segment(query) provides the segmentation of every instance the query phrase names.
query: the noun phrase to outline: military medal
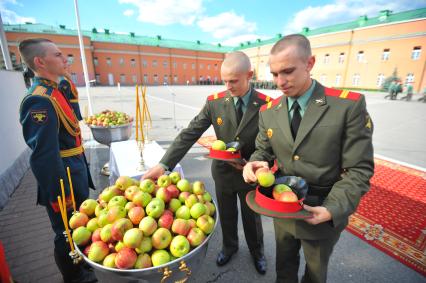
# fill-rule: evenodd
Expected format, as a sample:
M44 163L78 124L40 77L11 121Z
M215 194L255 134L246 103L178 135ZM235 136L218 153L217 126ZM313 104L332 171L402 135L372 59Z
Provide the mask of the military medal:
M272 138L273 134L273 131L270 127L267 131L267 135L269 139Z
M223 121L221 117L218 117L217 119L217 123L220 127L223 123Z

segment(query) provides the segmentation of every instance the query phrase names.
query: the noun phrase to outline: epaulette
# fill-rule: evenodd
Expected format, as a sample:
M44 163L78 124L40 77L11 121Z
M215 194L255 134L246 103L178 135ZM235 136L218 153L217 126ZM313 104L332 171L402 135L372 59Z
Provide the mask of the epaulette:
M224 91L222 92L213 94L213 95L208 96L208 100L210 101L215 100L221 98L222 98L226 95L226 91Z
M261 106L260 110L261 112L271 108L279 104L281 100L282 96L281 96L277 98L272 100L265 104Z
M272 98L271 97L259 92L258 93L258 97L263 100L267 102L270 102Z
M325 86L325 95L328 96L338 97L343 99L358 100L360 99L361 95L360 93L353 92L346 90L341 90L330 88L326 88Z

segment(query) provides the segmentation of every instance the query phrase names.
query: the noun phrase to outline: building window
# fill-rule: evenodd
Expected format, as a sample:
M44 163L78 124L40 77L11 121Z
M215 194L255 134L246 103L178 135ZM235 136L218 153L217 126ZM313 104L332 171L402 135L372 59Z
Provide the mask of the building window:
M343 64L345 59L345 53L340 53L338 58L338 62L339 64Z
M157 84L158 82L158 75L156 74L154 74L154 83Z
M93 61L95 66L98 66L98 58L96 57L94 57Z
M71 79L74 84L77 84L78 82L77 74L75 73L71 73Z
M384 83L385 77L383 73L379 73L377 77L376 86L378 87L382 87L383 83Z
M144 84L148 84L148 75L146 74L143 75Z
M324 64L328 64L330 60L330 55L329 54L325 54L323 62Z
M192 68L194 71L195 67L195 63L192 63Z
M412 51L411 58L411 59L416 60L418 60L420 58L421 52L421 47L419 46L415 47L414 47Z
M100 84L100 74L95 74L95 79L97 84Z
M173 62L173 68L176 69L177 67L177 63L175 62Z
M132 75L132 79L133 83L136 83L137 81L137 76L136 75Z
M106 60L108 66L112 66L112 63L111 58L107 57Z
M357 61L360 62L364 62L364 51L359 51L357 54Z
M405 84L409 83L413 83L414 82L414 78L415 78L413 73L408 73L406 77Z
M203 64L200 64L199 67L201 69L203 69L204 65L203 67Z
M152 67L157 67L157 60L153 60L152 63Z
M167 68L168 64L167 61L163 61L163 67L166 68Z
M135 59L131 59L130 64L131 62L131 67L135 67L136 65L136 60Z
M352 78L352 85L355 86L359 86L360 82L360 74L356 73L355 73Z
M386 61L389 60L390 53L390 49L384 49L382 55L382 61Z
M163 83L167 84L168 82L168 75L164 75L163 78Z
M174 75L174 82L175 84L178 83L178 76L176 75Z
M125 74L120 74L120 82L123 84L125 84L126 80Z
M119 58L119 65L122 65L120 66L124 65L124 58Z
M214 69L217 70L218 70L218 64L214 64Z
M324 85L325 85L327 80L327 76L325 74L321 74L320 79L320 83Z
M185 64L184 62L182 66L185 71L187 67L187 66L186 62Z
M147 62L144 58L142 61L142 63L143 67L147 67Z
M67 59L67 63L68 65L72 65L74 62L74 56L72 54L68 54Z
M210 64L207 65L207 70L210 70Z
M340 86L341 80L341 75L339 74L337 74L335 80L335 86Z

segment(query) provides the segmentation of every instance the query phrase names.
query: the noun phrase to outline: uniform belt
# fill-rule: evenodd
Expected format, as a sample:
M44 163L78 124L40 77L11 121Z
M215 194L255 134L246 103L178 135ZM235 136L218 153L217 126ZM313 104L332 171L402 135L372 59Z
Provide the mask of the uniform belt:
M83 153L84 151L84 149L82 145L79 146L74 148L62 150L60 150L60 155L63 159L65 157L69 157L79 155Z

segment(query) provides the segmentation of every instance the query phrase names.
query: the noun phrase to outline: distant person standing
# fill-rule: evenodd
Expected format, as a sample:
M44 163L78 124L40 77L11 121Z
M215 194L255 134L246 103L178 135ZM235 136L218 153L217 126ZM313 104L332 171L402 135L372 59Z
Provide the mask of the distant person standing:
M413 87L411 83L407 83L406 92L406 96L402 97L401 100L411 101L413 93Z
M392 100L396 100L399 93L403 92L403 88L402 83L399 79L396 83L394 90L393 95L391 98Z
M394 80L392 80L388 87L388 95L387 95L384 97L385 99L389 97L389 99L393 99L392 98L394 94L396 83L396 81Z

